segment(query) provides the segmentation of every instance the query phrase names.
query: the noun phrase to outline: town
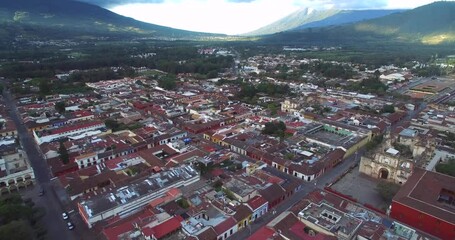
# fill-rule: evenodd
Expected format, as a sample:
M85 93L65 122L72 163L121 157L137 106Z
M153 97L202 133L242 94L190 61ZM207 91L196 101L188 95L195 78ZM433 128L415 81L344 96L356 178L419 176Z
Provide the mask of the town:
M49 237L64 239L185 239L189 240L270 239L455 239L455 227L455 91L454 66L440 59L431 65L417 61L408 62L405 66L385 65L373 68L369 65L303 57L306 51L340 51L340 47L285 47L282 54L266 53L243 57L235 49L206 46L198 49L198 55L221 59L222 71L207 70L204 78L190 73L179 73L173 76L166 71L150 68L128 68L133 74L129 77L84 81L91 72L76 69L56 75L48 82L30 77L19 81L3 78L0 119L0 191L3 197L16 193L32 199L47 212L42 218ZM144 59L159 57L159 53L146 52L128 57ZM61 93L51 90L53 85L66 86L72 84L74 90ZM179 59L177 67L187 64L186 59ZM111 71L118 72L127 70L113 67Z

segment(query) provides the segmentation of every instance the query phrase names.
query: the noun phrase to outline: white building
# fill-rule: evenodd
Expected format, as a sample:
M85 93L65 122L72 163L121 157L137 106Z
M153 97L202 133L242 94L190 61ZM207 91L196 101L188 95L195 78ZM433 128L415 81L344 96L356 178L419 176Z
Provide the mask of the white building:
M139 211L153 200L164 196L171 188L179 188L196 182L200 180L199 173L190 166L182 165L182 166L170 169L138 180L126 186L94 196L88 199L80 201L78 204L79 211L83 219L90 228L97 222L116 216L127 216Z

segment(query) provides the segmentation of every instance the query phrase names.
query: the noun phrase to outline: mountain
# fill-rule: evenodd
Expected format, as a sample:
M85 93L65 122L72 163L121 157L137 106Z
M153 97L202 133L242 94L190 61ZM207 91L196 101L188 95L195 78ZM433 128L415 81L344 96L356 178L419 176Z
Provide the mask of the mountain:
M409 41L419 41L428 44L437 44L447 42L455 42L455 2L439 1L407 11L380 18L375 19L358 23L352 26L355 31L366 34L371 33L395 37L398 38Z
M245 35L254 36L271 34L284 31L290 30L298 27L305 24L325 19L331 16L335 15L341 11L335 9L327 10L321 10L321 11L308 8L303 8L279 20L268 25L251 32L244 34Z
M356 22L364 20L376 18L403 11L404 10L341 10L337 9L319 10L314 10L306 8L303 8L273 23L251 32L244 35L263 35L292 30L303 29L313 27L323 27L333 25L338 25Z
M303 24L296 28L291 30L296 30L308 28L320 27L324 27L334 25L341 25L351 23L360 22L366 20L378 18L389 15L395 13L402 12L406 10L341 10L336 14L328 17L319 21L314 21L309 23Z
M190 38L197 37L214 36L213 34L201 33L182 30L141 22L127 17L122 16L97 6L82 2L69 0L0 0L0 38L5 37L18 36L34 38L59 38L82 37L114 37L137 36L159 38Z
M406 43L436 44L455 43L455 2L435 2L410 10L392 14L382 17L344 25L332 26L317 28L309 28L279 33L263 38L266 42L308 43L317 43L340 44L344 43L351 44L356 44L368 42L374 42L380 44L384 44L391 41Z

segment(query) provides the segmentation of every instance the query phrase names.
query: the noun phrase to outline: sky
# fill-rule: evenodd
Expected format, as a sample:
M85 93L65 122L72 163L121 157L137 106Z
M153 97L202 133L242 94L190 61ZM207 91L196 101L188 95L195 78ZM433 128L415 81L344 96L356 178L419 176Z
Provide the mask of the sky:
M175 28L196 31L216 33L222 33L232 35L250 32L282 18L301 8L326 9L330 8L347 9L409 9L431 3L433 0L345 0L80 0L105 7L116 13L142 21Z

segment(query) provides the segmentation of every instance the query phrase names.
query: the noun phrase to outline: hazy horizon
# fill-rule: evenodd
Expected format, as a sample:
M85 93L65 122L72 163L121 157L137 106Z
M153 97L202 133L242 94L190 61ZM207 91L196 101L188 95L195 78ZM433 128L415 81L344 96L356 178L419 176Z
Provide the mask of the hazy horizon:
M274 22L302 8L310 8L318 10L331 8L355 10L368 9L410 9L434 2L433 0L400 1L384 0L376 0L372 1L356 0L268 0L80 0L105 7L116 13L142 21L169 27L193 31L228 34L233 35L250 32Z

